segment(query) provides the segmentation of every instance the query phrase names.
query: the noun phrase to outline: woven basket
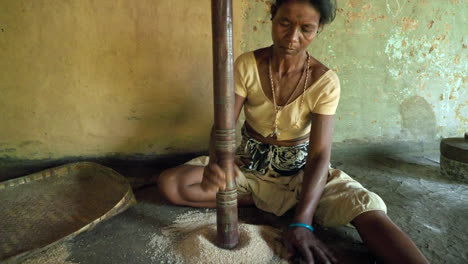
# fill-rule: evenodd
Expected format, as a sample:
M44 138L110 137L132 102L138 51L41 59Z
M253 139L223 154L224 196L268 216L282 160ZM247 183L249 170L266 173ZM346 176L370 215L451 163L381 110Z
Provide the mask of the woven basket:
M41 251L58 242L71 238L84 231L92 228L101 222L123 211L136 202L130 186L124 177L111 169L92 162L78 162L49 169L26 176L6 181L0 183L0 262L13 263L18 262L37 252Z

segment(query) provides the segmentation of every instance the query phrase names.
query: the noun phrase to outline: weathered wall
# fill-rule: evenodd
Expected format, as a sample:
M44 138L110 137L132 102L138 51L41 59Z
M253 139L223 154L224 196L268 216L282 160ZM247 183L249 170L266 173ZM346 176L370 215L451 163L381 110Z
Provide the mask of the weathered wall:
M392 140L426 141L441 137L456 136L461 137L468 128L467 49L467 22L468 6L464 0L437 1L421 0L385 0L381 1L359 0L339 0L337 17L335 21L321 32L310 48L311 54L338 72L342 85L342 96L337 115L334 141L357 140L371 141ZM246 51L271 44L270 29L271 25L268 13L270 1L251 1L243 0L246 12L242 38L242 50Z
M207 148L207 137L212 121L212 105L211 101L212 85L211 26L210 0L197 1L147 0L136 1L124 0L109 1L91 0L82 1L66 0L1 0L0 8L0 158L37 159L52 159L70 156L100 156L114 153L154 155L196 151Z
M212 85L210 1L172 0L109 1L37 0L1 0L0 6L0 159L52 159L70 156L105 156L113 153L155 155L206 150L208 131L212 121L211 89ZM371 142L385 140L425 140L458 135L468 128L468 112L466 20L467 8L465 1L394 0L378 1L349 0L340 2L337 20L324 30L310 49L312 54L339 72L343 88L342 97L337 116L336 141L359 139ZM240 52L271 45L268 1L234 0L236 38L235 45Z

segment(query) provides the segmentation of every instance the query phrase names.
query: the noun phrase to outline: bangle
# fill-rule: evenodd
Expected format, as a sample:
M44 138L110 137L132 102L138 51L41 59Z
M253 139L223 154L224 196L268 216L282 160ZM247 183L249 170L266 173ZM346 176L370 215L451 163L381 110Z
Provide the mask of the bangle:
M310 225L302 223L293 223L288 226L289 227L302 227L307 229L312 232L314 232L314 228Z

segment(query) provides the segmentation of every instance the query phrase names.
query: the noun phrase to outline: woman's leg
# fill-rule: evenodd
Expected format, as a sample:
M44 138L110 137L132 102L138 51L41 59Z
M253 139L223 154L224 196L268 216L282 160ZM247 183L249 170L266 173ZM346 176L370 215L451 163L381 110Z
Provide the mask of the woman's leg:
M216 192L207 192L203 191L200 184L202 180L204 167L191 165L180 165L180 166L166 170L159 175L157 184L160 194L170 202L177 205L212 208L216 207Z
M358 216L351 222L357 229L362 239L373 254L385 263L397 263L401 264L410 263L429 263L406 233L405 234L383 211L369 211Z
M157 184L160 194L173 204L187 206L209 208L216 208L216 192L211 191L207 192L201 189L201 185L204 167L203 166L185 165L180 165L180 166L163 171L159 176L157 180ZM244 196L238 197L238 205L252 205L253 201L251 195L246 195Z

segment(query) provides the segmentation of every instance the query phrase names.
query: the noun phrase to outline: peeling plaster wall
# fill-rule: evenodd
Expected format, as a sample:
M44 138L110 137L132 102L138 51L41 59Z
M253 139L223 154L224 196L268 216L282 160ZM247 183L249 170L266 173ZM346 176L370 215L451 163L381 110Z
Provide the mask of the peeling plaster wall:
M146 0L86 1L58 0L1 0L0 6L0 159L56 159L64 157L78 157L118 155L161 155L206 150L209 130L212 120L211 14L209 0L196 1ZM324 30L310 49L312 54L338 72L343 86L342 98L337 115L335 141L360 140L375 142L386 140L430 140L438 137L459 136L468 128L467 47L467 6L465 1L393 0L380 1L340 0L338 16L335 22ZM269 10L271 2L258 0L234 0L235 42L236 54L271 44Z
M103 156L117 154L131 155L135 154L160 155L203 150L207 148L209 130L212 123L212 61L210 0L197 1L147 0L136 1L126 0L105 1L95 0L78 1L70 0L1 0L0 8L0 159L55 159L65 157ZM237 4L233 7L237 14L239 8ZM240 29L242 20L235 27Z
M462 136L464 131L468 131L468 103L467 24L468 6L464 0L437 1L421 0L388 0L376 1L354 0L338 0L337 19L320 33L310 49L311 54L336 71L341 79L342 95L338 111L334 140L339 141L354 140L376 142L384 140L415 140L420 141L433 140L439 137ZM242 33L241 50L246 51L271 45L269 7L272 1L257 0L255 1L243 0L243 7L246 11L243 17L245 21Z

